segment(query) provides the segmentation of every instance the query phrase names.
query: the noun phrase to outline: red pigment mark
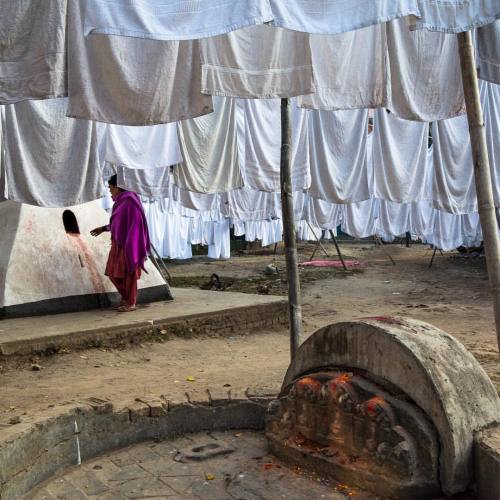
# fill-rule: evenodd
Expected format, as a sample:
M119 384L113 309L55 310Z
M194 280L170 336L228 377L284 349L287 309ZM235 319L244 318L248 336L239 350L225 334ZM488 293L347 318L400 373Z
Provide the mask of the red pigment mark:
M348 373L343 373L334 379L330 381L329 385L330 389L331 392L335 392L337 390L338 386L348 382L352 379L352 375Z
M379 396L375 396L366 402L365 404L367 412L371 415L375 415L377 413L377 409L385 403L385 400Z
M377 316L373 317L363 317L359 319L361 319L372 320L390 324L393 324L402 326L403 324L400 320L394 317L386 316Z
M73 243L83 255L86 267L89 271L93 287L96 293L105 293L105 289L103 283L101 275L98 271L92 254L90 250L79 234L72 233L68 233L68 236Z
M315 393L320 391L321 387L321 383L317 380L311 377L305 377L296 382L296 388L299 393L301 393L308 389Z

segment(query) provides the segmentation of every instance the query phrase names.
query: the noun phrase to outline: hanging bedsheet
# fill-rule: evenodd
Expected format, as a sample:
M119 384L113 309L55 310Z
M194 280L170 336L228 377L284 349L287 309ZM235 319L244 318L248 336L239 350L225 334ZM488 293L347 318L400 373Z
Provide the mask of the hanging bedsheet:
M280 193L259 191L246 188L234 190L227 193L227 204L224 210L225 215L236 221L252 221L269 219L274 218L281 218L281 208Z
M201 94L201 65L198 41L157 41L106 35L84 37L82 12L89 3L85 0L68 0L69 86L70 103L67 116L124 125L149 125L173 122L206 114L212 111L211 97Z
M141 169L150 168L162 168L174 165L182 161L177 134L177 127L175 123L153 126L133 127L98 123L98 127L104 130L101 139L103 147L103 159L111 164Z
M428 162L428 144L429 124L400 119L384 109L379 109L374 112L373 145L373 154L374 196L384 200L406 203L431 199L432 163Z
M0 169L5 180L5 198L24 203L46 207L63 207L86 203L104 196L105 190L99 163L96 126L93 122L69 119L65 117L67 98L60 98L37 101L26 101L0 107L3 152L0 164Z
M346 111L309 111L309 132L311 172L311 186L309 190L309 195L332 203L350 203L370 199L371 175L368 166L367 148L368 126L368 110L348 110Z
M281 122L280 100L276 99L262 100L250 100L238 100L238 112L243 114L243 126L238 128L238 137L239 149L244 155L240 164L245 185L253 190L273 192L280 191ZM311 181L309 154L308 113L292 104L291 113L292 149L291 153L292 177L292 189L295 191L308 188Z
M204 38L221 34L241 28L270 21L273 17L267 0L200 0L187 2L183 0L86 0L85 21L85 34L95 33L119 35L133 37L150 38L160 40L178 40Z
M388 80L386 31L384 23L362 29L333 36L311 35L310 40L316 89L314 93L298 98L298 105L310 109L335 110L342 109L373 108L387 105L387 92Z
M203 93L222 96L248 98L267 98L290 97L310 93L314 90L313 71L308 34L262 25L240 29L227 34L200 40L203 73L201 89Z
M0 8L0 104L8 104L30 99L34 100L67 96L66 81L66 0L2 0Z
M466 112L462 85L457 37L449 34L420 31L410 31L406 18L390 22L386 25L390 78L390 92L388 108L401 118L427 122L455 117Z
M184 163L180 164L174 168L174 184L181 188L196 192L205 193L226 192L243 186L243 179L240 171L238 158L236 124L236 103L233 99L218 97L214 97L214 113L198 118L179 122L178 127L179 140Z
M433 139L433 164L434 168L433 183L433 204L436 209L455 214L470 214L477 211L477 204L473 168L472 155L469 137L468 124L466 115L455 118L434 123L432 131Z
M500 20L477 30L477 61L479 78L496 84L500 84Z
M170 191L170 168L154 168L146 169L130 168L118 165L116 167L118 186L124 189L135 192L142 196L150 198L163 198L168 196Z

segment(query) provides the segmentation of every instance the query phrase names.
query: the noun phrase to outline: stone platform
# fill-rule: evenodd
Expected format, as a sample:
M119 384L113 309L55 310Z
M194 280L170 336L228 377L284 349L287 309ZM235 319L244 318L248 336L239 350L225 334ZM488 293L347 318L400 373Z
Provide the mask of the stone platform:
M190 337L197 335L220 336L282 326L288 322L287 300L282 297L245 294L241 293L204 291L196 289L171 289L175 301L151 303L145 306L139 306L135 312L121 313L111 309L104 309L55 315L0 320L0 355L7 356L49 352L56 352L64 348L82 348L106 345L128 341L139 341L157 338L166 339L171 335Z

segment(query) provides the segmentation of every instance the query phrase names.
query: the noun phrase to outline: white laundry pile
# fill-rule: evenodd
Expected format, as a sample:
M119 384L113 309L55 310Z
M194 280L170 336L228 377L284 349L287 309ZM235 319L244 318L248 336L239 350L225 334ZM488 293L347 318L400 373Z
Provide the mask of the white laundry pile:
M243 126L238 128L238 148L241 156L240 165L245 185L251 189L261 191L276 192L280 191L281 126L280 100L274 99L267 100L238 100L238 111L243 113ZM295 191L309 188L311 180L309 155L308 113L292 104L291 113L292 149L291 153L292 177L292 188Z
M208 115L194 119L178 122L178 131L181 150L184 162L174 168L174 183L181 188L196 192L205 193L226 192L243 186L243 180L240 170L237 145L236 116L236 101L228 98L214 97L214 112Z
M298 105L305 108L327 110L367 108L374 108L387 105L388 83L387 51L386 32L385 24L380 24L333 36L311 35L310 38L316 90L313 94L298 97Z
M150 38L160 40L178 40L203 38L218 35L244 27L263 23L272 20L272 15L269 5L269 0L199 0L195 1L175 0L144 0L140 1L120 0L86 0L85 21L85 34L95 33L119 35L133 37Z
M309 116L311 179L310 196L334 203L350 203L366 200L371 197L371 175L368 167L367 148L368 126L368 110L348 110L344 111L308 111Z
M384 109L377 109L374 114L373 141L373 170L374 180L373 193L375 197L384 200L406 203L431 199L432 163L428 163L428 145L429 123L415 122L401 119Z
M67 103L66 98L35 101L26 101L0 107L1 118L2 148L0 167L5 184L5 198L24 203L46 207L61 207L82 204L102 197L105 192L99 161L96 126L93 122L69 119L65 115Z
M406 18L390 22L386 24L390 79L390 91L388 108L400 118L427 122L449 118L465 113L465 106L461 76L457 36L449 34L421 31L410 31Z
M68 0L68 41L69 103L68 116L124 125L149 125L173 122L203 115L212 112L211 97L201 94L201 64L198 41L158 41L116 36L96 35L84 37L82 12L89 3L84 0Z
M413 14L418 16L420 12L416 0L324 0L320 1L300 0L270 0L274 16L274 25L291 29L316 34L335 34L347 32L368 26L385 22L389 20Z
M202 93L230 97L253 98L267 98L290 97L310 93L314 90L312 61L308 34L262 25L240 29L227 34L200 40L203 73L202 80Z
M2 0L0 12L0 104L8 104L30 99L42 99L67 96L66 81L66 0Z
M482 27L477 30L477 61L479 77L483 80L491 82L496 84L500 84L500 19L494 23Z

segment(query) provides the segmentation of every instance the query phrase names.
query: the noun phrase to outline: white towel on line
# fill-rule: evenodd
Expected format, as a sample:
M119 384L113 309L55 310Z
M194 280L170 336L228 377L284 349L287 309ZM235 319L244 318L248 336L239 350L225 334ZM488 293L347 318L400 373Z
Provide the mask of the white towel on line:
M478 74L481 79L500 85L500 20L477 29L477 56Z

